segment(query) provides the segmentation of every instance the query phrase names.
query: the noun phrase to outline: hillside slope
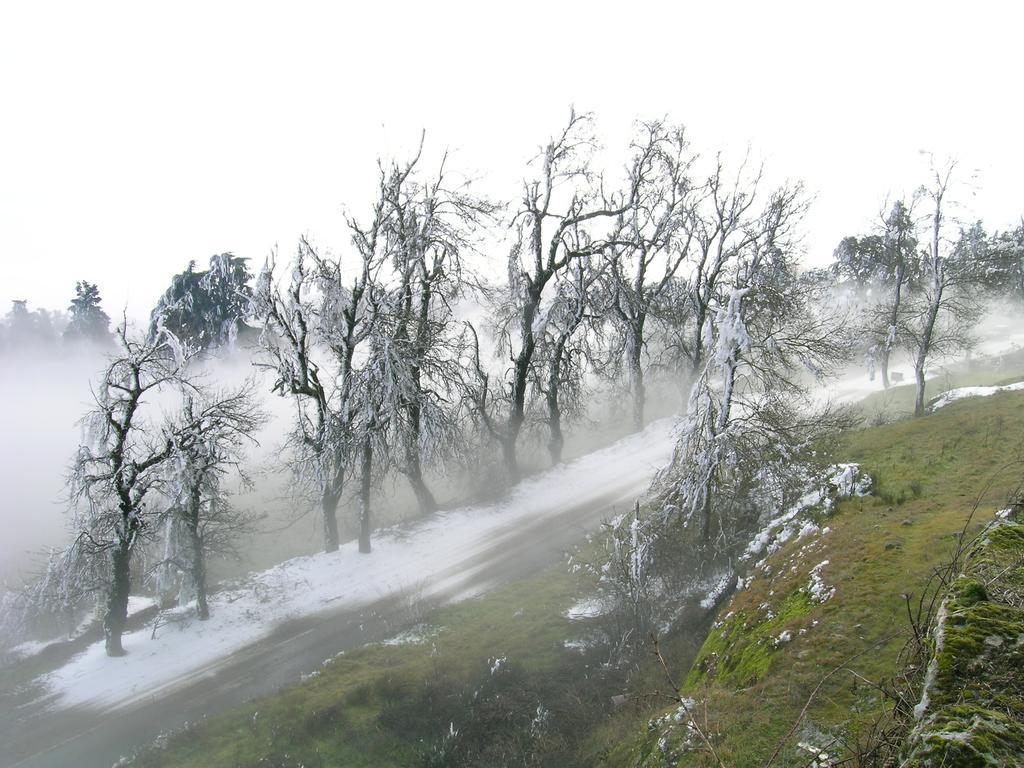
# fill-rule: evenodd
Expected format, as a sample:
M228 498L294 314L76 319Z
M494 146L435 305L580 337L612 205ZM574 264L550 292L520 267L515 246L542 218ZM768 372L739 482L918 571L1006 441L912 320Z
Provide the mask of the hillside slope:
M896 674L899 654L913 631L908 617L935 570L953 557L968 517L976 510L969 534L990 521L1021 481L1024 431L1024 393L1004 392L991 397L960 400L926 417L865 430L846 437L841 458L858 462L876 480L872 496L844 501L825 524L830 532L790 543L765 561L747 588L737 592L724 607L692 666L676 669L688 706L664 709L636 738L619 745L607 762L616 766L682 766L723 765L732 768L783 765L831 765L837 754L847 758L867 751L890 725L891 700L879 688ZM946 682L948 696L957 683Z
M713 627L692 625L682 634L661 639L671 676L680 682L718 758L700 742L677 705L665 706L665 672L647 654L633 666L607 665L607 655L583 642L595 627L571 608L594 590L592 575L559 566L456 607L417 616L422 626L390 643L346 653L308 681L235 712L197 724L137 758L140 766L372 765L377 766L685 766L690 765L763 766L782 742L773 765L811 765L813 748L835 754L856 752L891 725L891 706L876 685L896 674L898 656L911 632L907 598L915 605L934 569L951 559L968 515L977 506L976 530L993 518L1021 479L1024 392L958 401L925 418L866 429L846 436L836 459L857 462L875 479L873 495L849 500L818 520L819 531L789 542L765 561L747 587L726 600ZM820 682L802 720L801 711Z

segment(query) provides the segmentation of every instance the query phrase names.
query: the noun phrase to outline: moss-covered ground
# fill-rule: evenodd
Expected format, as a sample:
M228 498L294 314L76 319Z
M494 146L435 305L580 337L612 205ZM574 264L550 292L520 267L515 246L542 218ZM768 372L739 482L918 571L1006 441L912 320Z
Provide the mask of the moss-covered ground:
M905 748L905 768L934 768L951 765L975 768L1024 764L1024 524L1015 520L997 523L974 543L963 560L959 576L947 590L930 638L932 675L929 679L920 721L914 725Z

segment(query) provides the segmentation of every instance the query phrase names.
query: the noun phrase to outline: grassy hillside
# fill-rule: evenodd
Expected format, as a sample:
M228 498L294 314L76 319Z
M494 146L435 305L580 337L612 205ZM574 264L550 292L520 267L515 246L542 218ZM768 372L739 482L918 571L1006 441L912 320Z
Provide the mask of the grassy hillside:
M808 709L806 721L787 739L775 765L807 765L810 755L795 746L801 740L832 750L866 738L884 706L873 683L891 675L909 629L905 595L918 595L933 568L947 559L969 512L977 502L979 519L990 518L1022 476L1024 392L959 402L920 420L902 421L849 434L842 443L840 459L860 462L876 480L874 495L845 502L821 524L832 529L823 536L792 542L767 560L769 573L761 573L721 609L715 628L665 639L662 648L672 676L683 684L724 765L761 766L797 719L812 690L831 672ZM585 635L587 623L565 619L564 611L593 588L592 578L560 566L480 598L424 616L414 643L370 646L338 657L315 676L284 692L192 727L137 758L139 766L449 766L454 765L651 766L715 764L713 759L676 720L676 706L665 707L666 675L651 657L623 667L608 666L600 652L566 646L565 641ZM809 596L810 571L827 559L817 572L834 595L819 605Z
M679 669L686 695L694 699L698 723L705 723L717 758L687 730L672 722L645 730L634 741L622 744L608 763L621 766L718 765L740 768L764 765L783 740L775 765L807 765L813 755L796 744L802 741L835 754L865 743L885 706L875 684L894 674L898 654L910 631L906 596L916 599L934 569L949 560L968 516L977 504L976 528L991 518L1021 481L1024 450L1024 393L1007 393L958 402L922 419L903 421L850 434L843 443L844 458L859 462L877 480L873 496L845 501L826 522L832 531L816 540L792 542L768 560L770 575L759 574L725 606L692 667ZM807 597L811 571L826 560L818 572L836 594L818 606ZM818 684L804 721L786 738Z

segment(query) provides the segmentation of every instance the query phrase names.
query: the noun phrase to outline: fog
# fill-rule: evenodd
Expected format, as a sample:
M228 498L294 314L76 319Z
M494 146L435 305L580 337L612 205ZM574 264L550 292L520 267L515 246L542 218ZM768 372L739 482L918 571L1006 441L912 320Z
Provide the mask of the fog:
M49 548L61 548L67 541L68 497L65 474L83 435L79 420L92 406L91 386L106 365L106 354L93 349L70 353L57 347L37 352L5 352L0 370L0 482L6 491L0 503L0 583L14 589L37 572ZM241 560L217 558L210 565L214 580L234 577L254 569L266 568L292 556L318 551L322 546L322 528L316 500L304 497L296 489L285 465L286 440L294 411L293 401L270 393L270 376L253 365L249 352L239 351L201 363L198 373L218 386L240 385L247 377L256 377L261 406L270 417L249 447L244 468L254 483L246 489L233 479L230 486L236 506L255 513L259 518L251 534L240 540ZM427 479L443 508L494 497L500 490L500 456L496 446L492 452L474 456L474 462L429 469ZM628 399L607 388L597 391L587 414L567 430L564 457L568 461L629 432L630 407ZM404 477L393 472L373 494L374 526L384 527L417 517L416 501ZM652 420L676 411L683 397L679 383L654 380L649 383L648 416ZM547 467L546 432L536 429L523 436L522 464L525 474ZM357 530L354 499L347 495L339 505L338 516L343 539L353 538ZM150 421L162 414L165 403L157 396L145 406Z
M52 350L6 354L0 370L0 482L5 490L0 507L0 580L13 587L39 565L41 554L66 542L67 497L64 474L82 436L78 421L91 405L90 385L105 363L105 355L95 351L63 352ZM323 543L316 503L297 495L283 463L284 444L293 413L292 400L270 394L270 380L252 365L248 353L238 352L203 363L203 374L220 385L237 385L249 376L257 376L262 405L270 417L248 452L246 467L255 483L249 490L234 487L236 504L261 516L254 532L242 542L244 557L239 561L217 559L212 566L213 577L226 578L269 566L291 556L317 551ZM566 460L628 433L629 402L612 390L598 391L586 416L567 430ZM1002 304L993 306L978 327L978 343L974 351L974 365L1011 371L1017 363L1005 355L1024 346L1024 319L1016 308ZM500 475L498 452L477 457L473 466L457 465L431 472L428 478L442 506L451 506L494 495L499 489L492 478ZM373 514L377 526L394 524L417 516L415 499L401 475L391 477L375 492ZM826 390L836 399L850 403L882 388L862 366L853 365L842 378L829 384ZM674 381L652 381L648 411L651 419L679 411L684 388ZM527 473L547 466L544 430L537 429L524 437L523 464ZM953 371L969 366L967 360L938 361L929 369L941 389ZM345 539L355 536L354 500L346 497L339 508L339 522ZM894 358L893 371L904 373L904 383L912 382L912 361L906 355Z

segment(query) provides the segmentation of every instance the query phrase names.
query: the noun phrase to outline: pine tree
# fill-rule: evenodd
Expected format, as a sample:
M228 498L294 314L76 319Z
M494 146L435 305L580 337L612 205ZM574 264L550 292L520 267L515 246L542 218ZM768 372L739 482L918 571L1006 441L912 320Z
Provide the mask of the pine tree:
M100 306L101 298L97 285L86 281L79 281L76 285L76 296L71 301L69 308L70 320L63 334L64 341L73 342L88 342L105 345L111 344L112 336L109 328L110 319Z
M250 282L252 277L245 258L237 257L229 252L211 257L209 270L197 271L193 260L185 271L174 276L169 286L152 311L149 333L150 338L156 338L161 328L165 328L183 342L204 351L232 344L245 328L244 319L252 297Z

